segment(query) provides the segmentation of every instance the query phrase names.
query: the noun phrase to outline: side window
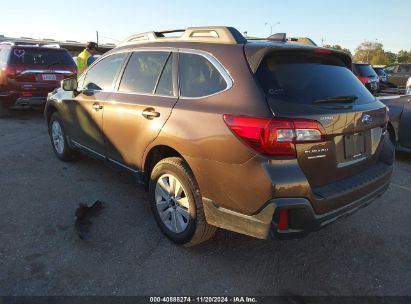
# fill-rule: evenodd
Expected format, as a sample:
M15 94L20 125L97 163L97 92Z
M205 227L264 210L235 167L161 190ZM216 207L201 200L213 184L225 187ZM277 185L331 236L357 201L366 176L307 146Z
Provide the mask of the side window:
M173 58L172 54L171 54L163 70L158 83L155 94L158 95L171 96L175 96L173 88L173 81L172 68Z
M114 83L115 78L120 69L127 54L124 53L117 54L111 55L103 59L95 65L88 71L84 81L83 89L96 90L112 90Z
M410 65L400 65L398 69L398 73L410 73Z
M8 60L9 50L10 49L4 48L0 48L0 65L6 65Z
M213 64L207 59L201 55L193 54L180 53L179 58L179 79L181 96L186 97L198 97L207 96L224 90L227 86L227 84L223 77Z
M134 52L128 63L120 83L119 92L132 93L153 94L156 85L167 59L170 54L169 52L151 51Z

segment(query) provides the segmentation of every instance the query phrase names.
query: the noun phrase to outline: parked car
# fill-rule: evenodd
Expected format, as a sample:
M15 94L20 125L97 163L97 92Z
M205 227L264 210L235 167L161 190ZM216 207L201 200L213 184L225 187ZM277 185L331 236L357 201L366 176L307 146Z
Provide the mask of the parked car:
M406 87L406 95L411 95L411 77L410 77L407 82Z
M378 76L379 80L379 86L380 90L383 90L387 88L388 80L387 75L385 72L383 67L377 66L372 67Z
M377 74L373 69L370 64L366 63L353 63L352 68L353 72L357 77L372 94L376 94L380 91L379 82L379 78Z
M0 44L0 112L11 106L42 106L46 103L47 94L59 86L62 79L73 77L76 73L77 69L75 64L67 50L60 48L15 45L11 43L6 44Z
M148 187L152 212L162 232L174 242L191 246L210 238L218 227L259 238L301 236L323 227L344 215L370 203L385 192L389 184L393 168L394 148L386 131L388 116L386 106L374 98L351 72L351 58L344 53L317 47L276 41L248 42L236 29L224 27L200 27L180 31L181 36L169 38L159 31L134 35L100 58L78 79L64 79L61 88L49 95L45 115L54 152L63 161L72 160L74 151L81 151L134 172Z
M404 152L411 152L411 95L405 95L403 96L389 96L379 97L379 100L388 106L389 110L390 121L388 127L389 132L391 141L395 144L397 150Z
M395 90L393 92L401 94L405 93L406 84L408 80L411 75L411 64L409 63L403 63L401 64L395 64L387 65L384 69L388 79L388 84L390 88L394 88Z

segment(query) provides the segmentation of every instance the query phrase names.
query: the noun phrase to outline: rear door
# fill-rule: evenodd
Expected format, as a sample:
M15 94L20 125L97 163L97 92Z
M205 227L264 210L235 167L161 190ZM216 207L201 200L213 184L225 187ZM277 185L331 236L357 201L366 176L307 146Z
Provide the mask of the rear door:
M342 61L337 55L321 53L312 50L298 51L287 51L274 52L266 56L262 61L256 73L257 78L266 94L269 105L274 115L280 117L285 117L309 119L320 122L324 128L328 138L324 142L316 143L297 144L297 158L312 187L325 185L352 175L375 163L377 148L381 140L385 125L385 106L376 100Z
M105 142L103 134L103 122L104 102L112 93L115 82L127 56L126 52L118 54L114 54L104 58L92 66L87 72L83 81L81 81L79 91L77 95L73 95L73 98L65 100L69 111L69 116L67 120L69 125L69 134L74 143L83 148L90 150L103 156L105 155Z
M173 107L178 99L177 95L176 53L171 49L163 50L147 50L137 51L132 54L117 85L117 90L107 100L104 105L104 132L107 144L107 156L113 161L136 170L140 170L143 154L146 148L157 136L170 115Z

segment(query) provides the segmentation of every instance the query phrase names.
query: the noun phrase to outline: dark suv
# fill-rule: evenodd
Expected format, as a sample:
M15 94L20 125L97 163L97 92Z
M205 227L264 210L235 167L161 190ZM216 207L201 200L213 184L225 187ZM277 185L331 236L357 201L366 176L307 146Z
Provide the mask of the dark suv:
M372 94L377 94L380 90L380 83L379 77L370 64L366 63L353 63L352 68L352 69L354 73L357 77Z
M210 238L218 227L263 239L273 236L300 236L329 224L338 218L368 204L384 193L389 184L393 168L394 148L386 132L388 117L386 107L372 96L351 72L351 58L344 53L321 48L278 41L248 42L236 29L223 27L181 29L179 37L165 37L168 32L152 32L135 35L99 59L77 80L73 78L63 81L62 88L49 95L45 115L54 151L61 160L71 160L75 151L81 151L122 167L136 174L148 186L153 214L163 233L175 242L190 246Z
M12 43L2 43L0 46L0 112L6 108L12 106L40 106L45 105L47 94L60 86L61 80L72 77L76 74L77 68L75 64L67 50L59 48L44 47L21 45L15 45Z

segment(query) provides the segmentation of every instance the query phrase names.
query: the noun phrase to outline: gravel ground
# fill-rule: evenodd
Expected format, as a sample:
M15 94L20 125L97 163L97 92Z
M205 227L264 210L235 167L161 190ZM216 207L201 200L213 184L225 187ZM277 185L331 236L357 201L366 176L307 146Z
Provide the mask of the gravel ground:
M153 220L145 191L137 186L131 176L84 156L74 163L63 163L54 156L41 112L26 111L16 113L10 118L0 120L0 295L233 295L237 294L252 295L411 295L411 155L398 154L393 182L387 193L371 205L303 239L287 241L263 241L220 230L212 240L198 247L187 249L176 246L162 235ZM91 203L98 199L105 201L105 209L93 222L90 241L80 241L74 230L74 213L80 202Z

